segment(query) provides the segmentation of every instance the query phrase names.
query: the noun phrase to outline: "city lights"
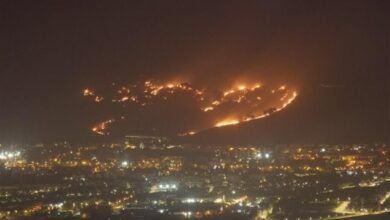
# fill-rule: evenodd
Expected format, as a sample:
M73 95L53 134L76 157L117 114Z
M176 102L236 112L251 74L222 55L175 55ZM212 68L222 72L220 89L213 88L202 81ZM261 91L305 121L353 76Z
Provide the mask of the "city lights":
M390 219L390 193L389 46L390 1L238 1L76 1L6 1L0 1L1 28L0 71L0 220L299 220L347 220Z
M0 154L0 160L10 160L15 159L19 157L20 157L21 153L20 151L1 151Z
M30 185L26 188L21 188L16 191L12 188L5 188L0 194L0 202L5 202L10 196L22 200L28 198L40 198L30 207L16 209L9 213L0 211L1 216L29 216L39 213L69 212L73 215L81 214L85 208L105 204L119 215L123 212L129 212L142 201L146 209L164 215L180 215L188 218L210 216L226 215L234 213L246 216L253 211L262 217L280 219L287 218L284 212L286 203L297 193L306 193L303 203L294 204L303 207L309 204L316 204L306 214L311 215L312 219L331 218L339 216L357 216L383 213L390 209L389 205L390 191L384 188L390 181L390 174L384 164L389 164L385 157L388 151L381 145L333 145L317 147L301 145L285 145L269 147L257 146L205 146L201 149L205 152L203 157L194 158L193 145L180 146L170 143L163 137L129 135L120 143L97 146L69 147L65 144L52 146L38 147L42 154L40 161L25 157L35 148L0 151L0 161L4 166L5 171L23 175L32 173L45 181L41 176L61 175L61 184L53 183L41 185ZM371 190L372 194L369 198L359 197L358 201L371 201L363 203L339 194L354 195L349 193L353 189ZM339 180L331 184L324 178L330 175L336 176ZM51 194L61 196L63 200L55 202L51 201ZM170 150L174 150L179 156L168 155ZM111 176L111 180L106 179L99 185L101 178ZM141 197L135 192L139 189L144 190ZM69 174L69 169L74 171L81 174ZM350 178L357 180L351 183ZM253 189L259 192L253 194Z

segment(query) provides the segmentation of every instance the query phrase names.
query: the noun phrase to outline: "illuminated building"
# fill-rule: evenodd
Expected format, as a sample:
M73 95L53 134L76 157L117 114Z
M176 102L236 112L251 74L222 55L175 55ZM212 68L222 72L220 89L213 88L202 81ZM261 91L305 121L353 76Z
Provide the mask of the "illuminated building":
M135 149L162 149L168 146L168 139L164 137L148 136L138 136L127 135L125 138L124 143L126 148Z

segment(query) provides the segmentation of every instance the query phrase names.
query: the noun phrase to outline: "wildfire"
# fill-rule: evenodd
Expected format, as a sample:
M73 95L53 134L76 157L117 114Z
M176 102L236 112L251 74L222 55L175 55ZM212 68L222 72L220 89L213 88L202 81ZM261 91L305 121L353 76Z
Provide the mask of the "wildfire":
M122 103L123 102L129 100L129 97L127 96L125 96L121 98Z
M235 125L240 123L240 121L238 120L226 120L222 121L216 124L215 127L221 127L231 125Z
M214 110L214 107L210 106L206 107L202 110L205 112L211 111Z
M214 125L216 126L213 127L221 127L225 126L234 125L244 122L261 119L271 115L271 113L270 112L266 112L268 113L259 114L252 117L244 117L241 119L236 119L232 120L230 119L221 121ZM283 96L281 100L283 100L288 97L289 97L287 101L283 103L281 107L275 109L274 111L277 112L282 110L292 103L298 95L299 94L295 91L291 94L287 93ZM260 97L256 97L256 99L261 100L261 98Z
M88 88L83 90L83 95L87 97L91 97L94 102L98 103L102 102L123 103L132 103L135 105L121 105L121 108L137 105L140 106L148 106L163 102L176 93L186 94L190 98L195 100L199 108L199 113L211 112L215 112L206 114L205 117L215 117L209 119L209 125L201 127L193 126L196 130L189 131L181 133L181 135L193 135L205 129L213 127L223 127L260 119L267 117L274 113L282 110L292 103L298 95L297 91L291 89L285 85L276 87L264 86L259 82L255 82L242 84L235 84L231 87L221 91L219 94L215 94L215 89L211 90L201 90L194 87L188 83L174 81L162 83L156 81L148 80L140 84L118 86L114 82L112 85L114 88L112 95L104 97L95 93L94 91ZM92 128L93 132L100 135L109 135L108 129L109 125L115 122L114 118L101 122ZM235 117L228 117L221 121L213 123L216 117L220 118L224 112ZM115 118L119 120L124 120L127 118L122 115Z
M95 133L101 135L109 135L109 132L106 131L108 127L108 125L114 123L115 121L114 119L111 119L104 121L93 127L92 130Z
M83 95L86 96L94 96L93 90L92 92L90 89L84 89L83 91Z
M239 88L238 89L241 91L246 90L246 86L245 85L241 85L237 87Z
M251 90L253 91L261 87L261 84L258 83L254 85Z
M94 100L96 101L94 102L100 103L98 102L102 102L104 98L99 96L96 96Z

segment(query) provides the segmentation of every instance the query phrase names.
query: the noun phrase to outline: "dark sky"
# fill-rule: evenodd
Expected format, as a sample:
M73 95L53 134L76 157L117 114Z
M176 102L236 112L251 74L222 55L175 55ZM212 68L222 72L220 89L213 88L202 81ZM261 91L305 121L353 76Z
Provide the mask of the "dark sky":
M1 0L0 8L0 142L28 142L62 140L82 141L88 139L90 125L94 123L101 113L93 111L93 106L80 96L81 88L105 85L114 82L130 82L141 77L165 78L182 75L200 83L219 83L244 74L267 81L287 82L299 86L303 97L319 101L321 108L314 117L300 118L304 124L306 120L322 122L324 118L337 118L365 119L358 125L369 124L371 135L378 129L381 134L387 131L388 118L389 82L389 5L387 1L87 1L33 1ZM337 90L326 88L332 92L324 94L322 85L338 85ZM322 129L330 130L328 122Z

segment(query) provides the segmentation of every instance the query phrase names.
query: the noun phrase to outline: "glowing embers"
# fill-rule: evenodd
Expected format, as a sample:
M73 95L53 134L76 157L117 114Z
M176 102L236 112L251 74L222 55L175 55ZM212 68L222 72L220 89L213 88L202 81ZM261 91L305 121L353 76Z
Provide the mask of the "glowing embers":
M86 96L94 96L94 92L90 89L84 89L83 91L83 95Z
M111 119L100 123L92 128L92 131L100 135L109 135L109 125L115 122L130 119L137 116L129 113L136 109L140 112L158 110L158 114L164 119L164 115L159 109L179 109L191 102L191 114L196 114L197 120L190 121L176 132L182 135L193 135L204 130L215 127L221 127L235 125L242 123L267 117L274 113L282 110L294 101L298 94L297 92L286 85L270 86L261 84L260 82L240 83L236 83L231 86L220 89L216 86L209 87L201 86L200 88L185 82L172 81L162 82L148 80L134 84L119 86L113 82L111 90L104 90L104 96L99 94L91 89L87 89L83 90L82 94L97 103L111 103L119 106L112 108L121 115L110 114ZM171 117L169 123L175 124L175 117ZM177 117L178 123L180 123L181 118ZM104 104L105 108L111 105Z
M186 91L192 93L194 94L192 95L200 95L203 93L200 91L195 89L188 84L184 83L174 82L170 82L163 84L156 83L151 81L146 81L144 84L145 89L144 92L145 94L150 95L156 96L160 94L160 92L167 92L172 94L173 93L180 91Z
M210 106L203 108L203 111L206 112L214 110L214 107Z
M195 89L186 83L170 82L162 84L151 81L146 81L142 84L135 84L127 86L123 86L118 89L113 88L117 91L108 99L106 99L102 96L97 95L90 89L83 89L83 96L89 96L93 97L95 102L102 102L103 100L107 100L115 103L132 102L137 104L146 105L150 105L154 97L164 96L164 99L167 99L166 95L173 94L182 91L186 92L200 99L203 93L202 91ZM112 83L113 87L117 87L115 83Z
M211 103L205 107L201 108L203 109L201 110L205 112L212 111L218 106L225 103L231 102L240 103L244 100L245 100L247 94L261 88L261 84L259 83L255 83L254 85L249 86L242 84L238 84L240 85L228 89L223 92L221 97L217 99L211 101Z
M225 120L223 121L222 121L216 124L215 127L221 127L231 125L235 125L241 122L238 120Z
M105 121L104 121L93 127L92 130L95 133L101 135L107 135L111 134L107 131L109 125L115 122L115 120L114 119L110 119Z
M261 119L271 115L272 113L280 111L287 107L287 106L293 102L298 95L299 94L295 91L287 91L280 99L280 101L285 101L280 103L276 103L275 106L273 106L267 109L260 113L256 113L251 116L240 116L242 117L236 116L235 120L230 118L217 122L214 126L216 127L220 127L232 125L236 125L243 122L247 122L249 121ZM256 96L256 100L261 101L261 97ZM285 86L283 86L281 90L286 90ZM239 100L238 103L240 103Z

